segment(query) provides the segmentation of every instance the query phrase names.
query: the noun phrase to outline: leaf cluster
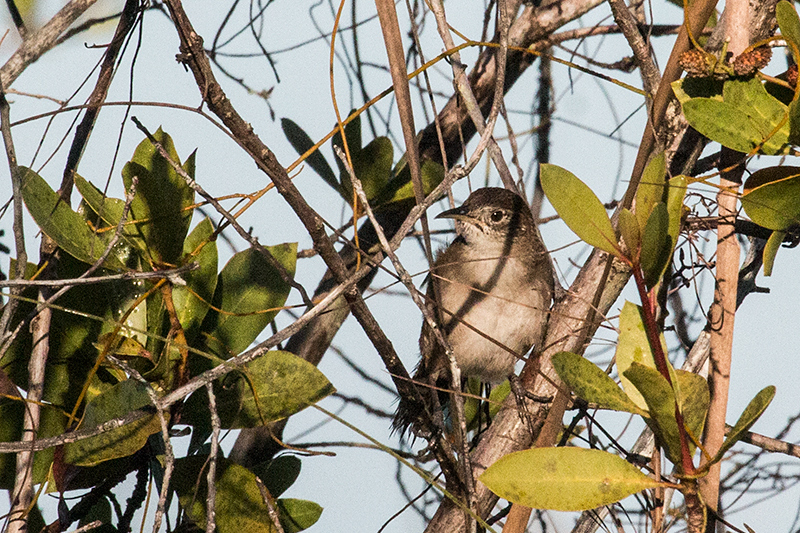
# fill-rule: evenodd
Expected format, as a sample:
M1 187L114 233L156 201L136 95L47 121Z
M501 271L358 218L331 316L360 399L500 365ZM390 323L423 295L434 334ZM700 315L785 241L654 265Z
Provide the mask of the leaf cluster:
M39 437L53 437L75 429L91 428L141 409L146 414L134 422L98 435L34 454L33 479L59 491L98 486L118 478L120 471L149 471L157 479L164 477L162 415L171 427L179 424L191 427L191 439L187 455L176 460L173 490L188 519L202 525L205 519L205 485L212 431L208 396L204 387L168 412L155 412L151 395L163 396L210 368L225 364L250 346L283 307L291 290L285 275L294 276L297 254L296 242L238 252L218 271L217 230L207 217L190 229L196 196L189 183L195 178L195 153L181 163L171 137L159 129L155 137L173 162L178 162L184 172L178 172L148 139L141 143L121 172L127 199L111 198L81 175L74 178L82 200L75 211L36 172L25 168L22 193L26 206L39 227L63 251L53 273L59 279L77 278L99 263L95 276L123 273L129 275L100 285L76 285L60 299L52 314ZM313 365L286 351L271 351L212 382L221 429L256 427L292 415L335 391L330 383ZM217 463L217 527L219 531L274 531L259 484L263 483L274 500L290 485L299 474L300 460L283 456L249 470L220 457ZM26 327L0 360L0 371L16 389L27 389L27 368L33 340ZM301 531L316 522L322 508L305 500L279 499L275 501L284 531ZM20 440L25 405L21 393L0 398L0 440ZM14 485L15 456L3 453L0 457L0 486L10 490ZM24 292L17 323L32 311L37 298L34 288ZM137 273L163 271L192 266L185 274L136 280ZM42 273L35 265L27 265L26 279L34 279ZM102 498L91 510L102 515L109 502Z

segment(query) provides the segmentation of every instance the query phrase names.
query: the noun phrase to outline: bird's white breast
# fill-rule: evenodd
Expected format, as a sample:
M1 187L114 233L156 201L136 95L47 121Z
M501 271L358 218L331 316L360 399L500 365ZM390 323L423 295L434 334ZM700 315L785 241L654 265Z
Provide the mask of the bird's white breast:
M512 373L517 357L524 355L535 342L540 342L549 306L549 292L545 287L521 282L529 277L529 269L520 261L514 258L499 258L481 259L466 251L460 265L442 265L436 272L443 311L443 323L463 376L477 376L483 381L493 383L501 382ZM458 267L458 282L451 274ZM497 344L498 342L515 353L511 353ZM520 286L528 287L521 291Z

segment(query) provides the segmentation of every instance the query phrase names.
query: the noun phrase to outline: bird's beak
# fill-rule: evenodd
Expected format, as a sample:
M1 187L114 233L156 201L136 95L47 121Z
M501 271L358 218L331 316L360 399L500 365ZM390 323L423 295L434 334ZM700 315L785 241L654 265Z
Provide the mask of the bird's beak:
M467 215L462 205L453 209L445 210L434 217L438 219L443 218L447 218L464 221L465 222L475 224L475 220L471 217Z

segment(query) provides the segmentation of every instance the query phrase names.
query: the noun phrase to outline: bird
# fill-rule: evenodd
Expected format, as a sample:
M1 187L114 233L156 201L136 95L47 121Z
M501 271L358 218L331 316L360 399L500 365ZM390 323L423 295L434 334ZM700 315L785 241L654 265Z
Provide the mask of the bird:
M518 194L503 188L488 187L475 190L460 207L444 211L435 217L454 219L457 236L450 245L438 252L430 272L425 304L433 317L438 317L438 326L451 348L463 378L476 377L486 384L498 384L513 374L516 361L543 340L554 289L553 267L529 207ZM431 432L425 425L425 411L432 415L441 402L432 390L450 389L450 365L446 352L427 321L423 321L419 344L421 358L413 377L424 403L415 398L401 397L392 425L393 431L405 435L410 429L417 436L430 437Z

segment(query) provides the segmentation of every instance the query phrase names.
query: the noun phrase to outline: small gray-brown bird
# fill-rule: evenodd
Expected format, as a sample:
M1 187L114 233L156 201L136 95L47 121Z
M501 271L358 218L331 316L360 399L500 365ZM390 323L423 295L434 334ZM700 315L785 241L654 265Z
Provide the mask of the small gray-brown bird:
M539 346L543 339L548 313L553 296L554 279L551 263L529 208L519 195L503 188L481 188L472 193L462 206L442 212L436 218L455 218L457 238L445 249L438 254L432 268L427 294L427 304L436 317L436 292L441 304L441 330L451 347L463 377L478 377L484 383L498 383L513 374L516 361L535 345ZM424 321L419 341L421 360L414 375L415 381L444 389L450 389L449 364L445 350L437 340L428 324ZM422 397L429 400L423 405L409 398L401 398L393 423L393 429L403 434L412 427L416 435L429 436L421 425L425 410L432 414L436 401L429 387L419 387Z

